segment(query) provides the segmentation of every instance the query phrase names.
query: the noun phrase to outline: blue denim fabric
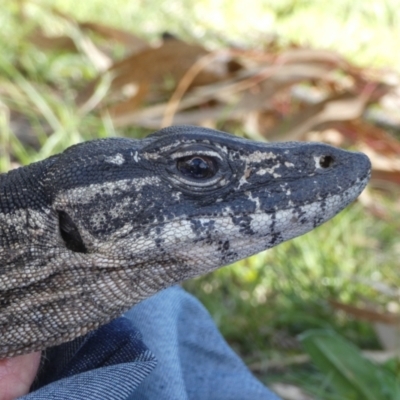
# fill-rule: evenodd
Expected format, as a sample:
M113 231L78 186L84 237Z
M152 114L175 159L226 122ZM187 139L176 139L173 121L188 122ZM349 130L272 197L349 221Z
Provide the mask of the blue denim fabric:
M154 369L157 363L153 355L142 342L140 333L136 330L128 319L122 317L83 337L50 349L42 357L42 364L30 394L21 398L25 400L59 400L63 399L80 400L86 400L127 399L134 391L148 374Z
M243 363L229 347L221 336L207 311L197 300L180 288L174 287L161 292L134 307L122 317L83 337L48 350L43 358L43 362L31 393L20 398L26 400L83 400L140 400L214 400L278 400L280 399L255 379Z

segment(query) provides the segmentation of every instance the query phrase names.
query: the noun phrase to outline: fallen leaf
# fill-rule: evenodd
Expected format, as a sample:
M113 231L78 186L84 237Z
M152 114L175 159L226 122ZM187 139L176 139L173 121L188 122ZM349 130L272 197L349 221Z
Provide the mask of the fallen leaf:
M342 303L332 299L328 301L334 309L343 311L352 316L359 319L366 320L370 322L378 322L387 324L392 325L396 325L400 323L400 316L398 315L380 312L370 308L365 307L361 308L356 306L351 305Z
M28 40L36 46L44 51L52 50L52 51L56 50L60 51L73 52L78 52L77 46L71 38L67 36L49 36L44 33L41 29L37 29L29 34Z
M347 120L352 120L358 118L362 115L368 99L361 96L356 96L350 93L342 93L344 94L335 95L316 104L306 106L299 111L287 117L279 124L267 133L267 137L272 141L276 140L283 141L301 140L306 133L314 129L320 125L332 122Z
M149 45L146 41L131 33L127 31L95 22L81 22L77 24L79 24L80 28L84 30L88 30L97 34L101 36L105 39L112 40L122 44L128 49L130 53L135 53L149 47Z

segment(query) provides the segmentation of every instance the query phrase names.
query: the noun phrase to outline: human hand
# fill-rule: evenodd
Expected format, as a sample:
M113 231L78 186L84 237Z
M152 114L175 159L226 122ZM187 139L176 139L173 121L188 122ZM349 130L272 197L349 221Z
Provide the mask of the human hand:
M0 360L0 400L13 400L28 393L39 368L41 353L37 352Z

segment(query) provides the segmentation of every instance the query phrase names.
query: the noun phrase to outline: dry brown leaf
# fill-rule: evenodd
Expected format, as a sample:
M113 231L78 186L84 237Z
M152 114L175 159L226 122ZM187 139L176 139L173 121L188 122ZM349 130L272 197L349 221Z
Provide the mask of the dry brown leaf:
M398 315L380 312L368 307L361 308L356 306L351 305L342 303L332 299L328 301L334 309L343 311L352 316L359 319L366 320L370 322L378 322L387 324L392 325L398 325L400 322L400 316Z
M45 51L52 50L64 51L71 52L77 52L78 50L74 42L70 37L66 36L49 36L43 33L43 32L40 28L29 34L28 40L36 46Z
M137 84L138 85L146 84L154 90L160 91L162 86L169 80L173 85L177 83L191 66L200 58L210 53L199 45L193 45L174 39L169 39L163 43L163 45L154 49L147 49L141 52L116 63L110 67L109 71L114 77L110 90L110 96L120 96L127 85ZM218 65L213 65L209 68L205 68L194 78L192 86L202 85L221 80L230 75L230 67L229 62L223 62ZM78 102L81 103L91 96L97 84L97 79L79 94ZM110 109L110 113L113 114L113 109ZM124 101L130 101L129 98Z
M400 172L398 171L394 172L386 171L372 170L371 181L374 185L375 186L382 189L386 189L390 190L390 186L388 186L384 183L392 183L396 185L396 186L400 185Z
M358 119L353 121L343 124L337 126L337 128L341 133L354 142L361 142L366 144L370 148L380 154L388 156L393 155L400 156L400 142L393 136L384 130L360 119Z
M137 52L149 47L149 45L146 41L131 33L127 31L95 22L84 22L79 24L80 28L84 30L88 30L94 32L99 35L106 39L112 40L122 44L126 46L130 53Z
M219 53L210 53L205 55L196 61L185 73L180 80L166 107L161 125L161 127L166 127L169 125L171 125L175 114L179 106L180 101L184 95L188 90L195 80L198 75L214 61L218 57Z
M283 64L296 64L301 63L320 64L320 63L329 65L335 68L342 68L349 69L350 65L344 58L337 53L333 51L328 50L305 48L300 48L296 49L293 49L282 52L278 57L279 62Z
M263 110L271 107L270 101L276 93L296 83L306 80L318 78L327 78L332 67L324 66L305 65L292 65L270 66L256 69L251 72L247 71L238 74L232 79L200 87L185 96L176 107L179 113L175 114L171 124L199 124L210 119L234 119L243 118L252 110ZM112 115L115 126L122 126L133 124L151 128L159 128L162 124L162 119L169 103L164 103L122 115ZM217 101L216 105L212 108L205 110L201 108L195 110L183 111L189 107L202 106L211 99Z
M400 156L393 156L385 155L374 150L370 147L369 147L364 144L359 145L359 149L366 153L370 159L374 170L377 171L382 171L396 173L400 173Z
M361 96L356 96L349 93L345 93L333 96L319 103L313 105L309 105L303 108L298 112L286 118L272 130L267 133L267 137L271 140L287 141L292 140L301 140L306 133L314 129L318 126L325 123L347 120L352 120L358 118L363 112L368 99Z
M116 123L118 116L123 116L128 115L134 111L141 106L141 105L145 100L149 92L149 82L143 82L142 84L137 86L135 94L130 97L126 101L118 103L107 110L106 112L110 114L112 119L115 126L121 126Z

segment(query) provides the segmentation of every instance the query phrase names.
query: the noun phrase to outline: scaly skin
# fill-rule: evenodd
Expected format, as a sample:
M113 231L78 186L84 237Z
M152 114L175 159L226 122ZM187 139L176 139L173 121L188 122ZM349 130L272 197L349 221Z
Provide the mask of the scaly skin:
M249 256L307 232L331 218L356 198L367 184L370 174L370 161L363 154L344 151L320 143L257 143L213 130L196 127L170 127L141 140L117 138L93 141L74 146L59 155L0 176L0 358L36 351L71 340L113 319L138 302L171 285Z

